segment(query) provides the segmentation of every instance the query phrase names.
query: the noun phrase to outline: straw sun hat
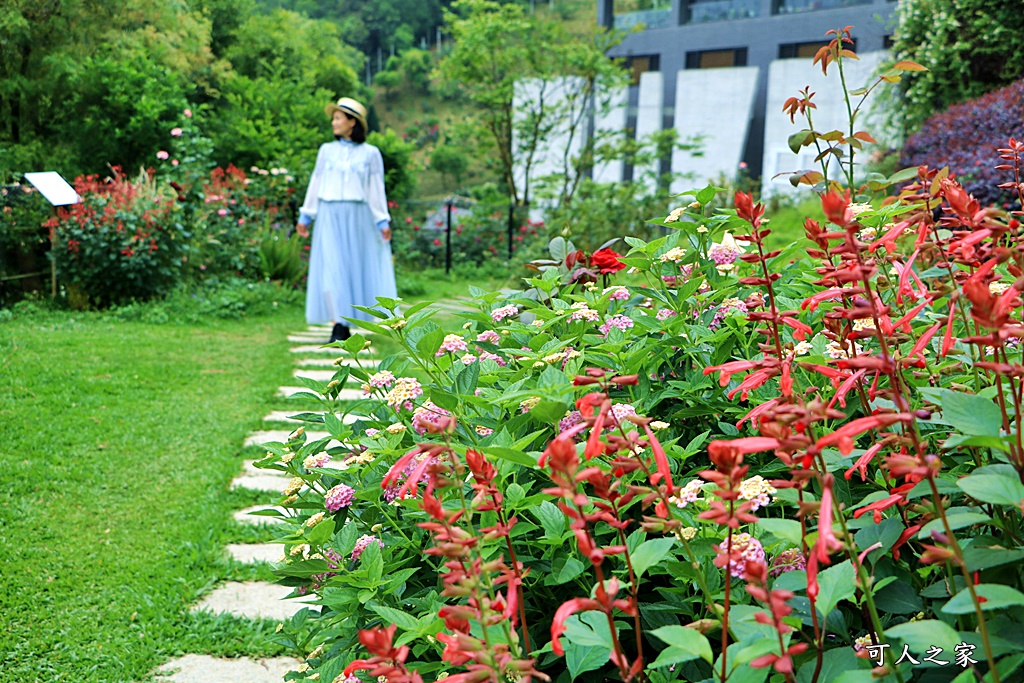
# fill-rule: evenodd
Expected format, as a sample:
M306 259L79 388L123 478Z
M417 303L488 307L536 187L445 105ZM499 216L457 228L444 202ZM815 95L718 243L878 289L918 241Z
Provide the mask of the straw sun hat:
M367 113L366 108L359 102L351 98L343 97L334 104L326 105L325 111L329 117L332 117L336 111L341 111L354 118L362 124L363 130L368 132L367 119L366 121Z

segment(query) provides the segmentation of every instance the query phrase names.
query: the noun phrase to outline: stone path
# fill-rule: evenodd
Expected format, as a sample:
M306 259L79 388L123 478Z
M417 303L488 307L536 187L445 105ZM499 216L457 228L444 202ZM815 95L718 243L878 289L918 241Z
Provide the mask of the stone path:
M228 659L199 654L189 654L169 662L155 672L157 683L281 683L288 672L297 669L302 662L288 657L255 660L248 658ZM238 618L283 620L308 607L312 597L284 600L292 589L267 582L227 582L204 597L192 610L232 615ZM294 375L328 383L336 371L333 362L345 353L338 348L321 346L330 336L331 326L315 326L290 334L287 340L300 345L290 348L295 368ZM281 424L282 428L257 431L247 437L243 446L255 446L272 442L284 442L300 423L291 416L307 412L320 412L319 407L300 408L302 401L288 400L300 392L315 393L305 387L281 386L276 394L285 403L262 419L271 426ZM256 468L251 460L243 463L240 474L232 480L230 487L278 493L288 484L288 477L277 471ZM283 558L284 546L279 543L229 544L224 552L235 561L243 563L275 562ZM278 517L254 514L259 511L274 510L287 515L285 508L267 505L258 505L236 511L232 517L239 523L250 525L274 525L283 523ZM365 398L359 388L345 388L337 397L342 401L356 401ZM328 431L306 430L307 441L329 437ZM361 359L357 364L366 369L375 368L378 361ZM350 425L361 418L356 415L344 415L343 422ZM345 364L356 365L355 359L345 358ZM333 439L327 447L343 445Z

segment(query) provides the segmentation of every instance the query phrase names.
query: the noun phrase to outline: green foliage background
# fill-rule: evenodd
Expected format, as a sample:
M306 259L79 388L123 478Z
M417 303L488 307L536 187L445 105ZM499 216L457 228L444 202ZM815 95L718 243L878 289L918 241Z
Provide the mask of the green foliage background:
M8 181L29 170L58 169L66 176L109 172L108 165L118 165L133 171L156 164L155 152L167 148L169 134L186 107L205 109L216 163L243 166L281 164L300 171L313 163L311 151L329 135L322 107L342 94L369 99L358 77L365 65L362 52L341 40L339 26L323 18L311 18L287 9L264 10L255 0L192 0L170 3L153 0L72 0L60 3L40 3L35 0L11 0L0 7L0 119L0 181Z
M1020 2L1005 2L1001 0L901 0L896 8L897 23L894 34L894 57L918 62L929 69L902 81L904 100L895 115L906 132L914 132L930 116L954 104L978 97L1015 81L1024 73L1024 13Z

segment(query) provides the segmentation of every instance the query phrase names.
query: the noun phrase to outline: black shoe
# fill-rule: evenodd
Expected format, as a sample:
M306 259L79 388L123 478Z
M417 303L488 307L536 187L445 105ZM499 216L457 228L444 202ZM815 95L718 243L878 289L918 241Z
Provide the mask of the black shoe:
M329 343L333 343L339 341L344 341L351 337L349 328L346 326L339 323L334 325Z

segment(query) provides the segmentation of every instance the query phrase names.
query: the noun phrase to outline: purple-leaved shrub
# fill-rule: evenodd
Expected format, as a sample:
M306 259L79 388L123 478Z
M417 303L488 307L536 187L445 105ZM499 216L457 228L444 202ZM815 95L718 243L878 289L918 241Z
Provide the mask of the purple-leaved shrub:
M998 148L1003 147L1008 137L1024 138L1024 79L1011 85L978 98L956 105L927 119L919 132L909 137L901 153L900 167L912 167L926 164L933 168L948 166L970 192L984 205L1000 204L1005 208L1018 208L1015 194L997 188L998 184L1006 181L1005 172L994 169L1000 163Z

